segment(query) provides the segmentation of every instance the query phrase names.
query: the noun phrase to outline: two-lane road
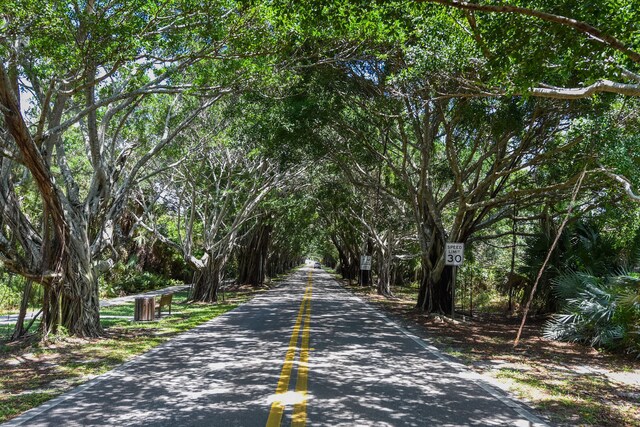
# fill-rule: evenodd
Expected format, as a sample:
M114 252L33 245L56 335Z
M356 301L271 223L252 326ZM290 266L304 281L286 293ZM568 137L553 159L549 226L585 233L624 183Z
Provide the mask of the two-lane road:
M470 373L448 361L428 346L340 287L323 270L303 268L292 275L285 283L230 312L180 336L119 368L19 417L6 425L47 426L125 425L130 426L302 426L438 426L497 425L531 426L544 424L518 404L473 378Z

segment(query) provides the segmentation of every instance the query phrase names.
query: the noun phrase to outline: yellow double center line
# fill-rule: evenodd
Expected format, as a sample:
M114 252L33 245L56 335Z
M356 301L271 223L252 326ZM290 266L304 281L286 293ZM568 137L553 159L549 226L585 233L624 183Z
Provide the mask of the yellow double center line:
M285 395L287 394L296 353L299 336L302 328L302 338L295 391L295 400L291 425L295 427L303 427L306 423L306 401L309 365L308 366L312 286L312 273L309 271L307 285L297 316L277 386L275 396L266 425L268 427L277 427L281 424L286 402Z

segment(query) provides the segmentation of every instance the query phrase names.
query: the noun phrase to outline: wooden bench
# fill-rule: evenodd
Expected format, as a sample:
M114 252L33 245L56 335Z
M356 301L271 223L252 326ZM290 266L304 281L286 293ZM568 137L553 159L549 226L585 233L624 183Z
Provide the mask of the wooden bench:
M167 294L161 294L160 298L156 304L157 316L157 317L161 317L163 307L167 307L168 305L168 312L169 316L171 313L171 309L173 293L169 293Z

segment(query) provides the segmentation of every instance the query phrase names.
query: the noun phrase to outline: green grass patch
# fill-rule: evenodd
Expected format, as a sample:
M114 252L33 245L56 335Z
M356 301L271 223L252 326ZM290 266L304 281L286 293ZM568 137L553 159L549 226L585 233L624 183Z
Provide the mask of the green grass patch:
M10 323L12 324L0 324L0 337L7 339L12 333L14 329L15 325L16 324Z
M115 306L105 307L101 308L100 313L101 317L106 315L107 316L129 316L133 317L134 313L134 303L126 303L126 304Z
M0 324L0 340L5 340L5 341L9 339L13 333L15 328L15 323L10 323L8 324ZM40 325L40 320L39 317L29 329L30 332L37 331ZM30 320L25 320L25 328L29 324Z
M419 291L420 284L417 282L410 282L412 283L405 284L401 286L396 286L392 287L393 294L399 297L403 297L411 299L416 299Z
M554 391L556 395L563 395L566 393L560 393L563 389L556 384L554 387L551 387L541 379L524 371L516 369L503 368L497 373L496 378L509 379L521 385L525 385L529 387L538 388L547 391Z
M443 351L446 354L456 358L468 364L473 362L477 360L477 357L466 352L460 349L450 347L446 347Z
M0 395L0 420L5 421L14 417L34 407L36 407L44 403L54 397L58 396L61 392L49 391L45 391L13 396L4 394Z

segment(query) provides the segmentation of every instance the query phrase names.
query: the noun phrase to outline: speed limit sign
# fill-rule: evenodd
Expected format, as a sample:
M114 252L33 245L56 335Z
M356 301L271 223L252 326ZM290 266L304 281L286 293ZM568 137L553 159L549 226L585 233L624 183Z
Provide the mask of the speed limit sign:
M452 266L459 266L463 264L464 256L464 243L446 243L445 250L445 265Z

